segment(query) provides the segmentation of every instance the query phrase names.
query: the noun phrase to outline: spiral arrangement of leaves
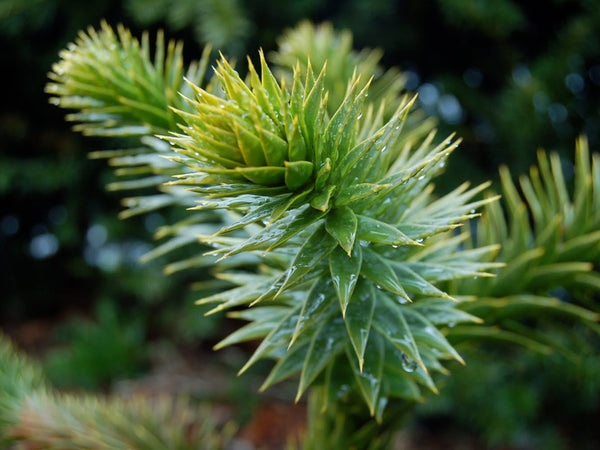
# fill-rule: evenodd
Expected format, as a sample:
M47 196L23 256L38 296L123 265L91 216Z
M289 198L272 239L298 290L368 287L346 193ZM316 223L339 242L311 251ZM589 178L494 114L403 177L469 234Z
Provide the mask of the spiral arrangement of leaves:
M349 35L304 23L281 39L273 71L261 51L256 68L249 58L247 77L243 78L223 55L216 63L212 80L206 82L208 51L184 79L180 45L172 43L166 49L160 34L152 62L147 35L140 43L121 27L116 35L108 25L84 33L54 68L48 89L57 105L81 111L69 116L85 134L132 137L143 144L140 148L103 152L129 179L115 188L157 187L162 193L127 199L125 216L170 206L190 208L189 219L163 227L157 234L171 238L147 255L152 258L184 245L201 242L197 256L170 264L168 271L209 266L217 278L234 286L198 301L215 305L211 312L231 310L230 315L250 322L220 342L216 348L251 340L261 341L241 373L263 358L276 361L262 388L299 374L297 399L311 386L319 386L321 410L349 395L361 395L371 415L382 421L385 408L393 399L420 400L423 388L436 392L433 373L447 373L446 361L463 359L450 342L491 336L526 344L538 343L524 326L499 318L554 309L591 323L598 318L591 312L557 300L540 300L533 286L559 275L598 286L589 258L582 263L566 262L583 248L597 256L597 216L588 214L597 202L597 162L590 170L587 155L578 156L574 202L569 203L557 162L539 159L543 182L535 173L521 184L528 206L521 201L505 170L502 177L509 217L507 223L494 195L478 198L489 184L471 187L466 182L444 196L435 194L433 182L460 141L453 136L438 140L431 122L414 113L414 98L401 92L404 80L398 71L383 72L377 63L380 56L376 51L353 52ZM475 216L483 205L486 212L474 235L460 227ZM522 276L522 271L533 262L546 263ZM527 210L532 212L535 231L531 232ZM481 328L482 317L490 326Z

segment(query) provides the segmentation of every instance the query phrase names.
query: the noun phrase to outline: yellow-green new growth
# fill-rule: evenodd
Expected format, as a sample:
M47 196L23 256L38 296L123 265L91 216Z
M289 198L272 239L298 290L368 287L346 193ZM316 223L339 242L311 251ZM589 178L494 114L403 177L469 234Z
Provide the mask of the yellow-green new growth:
M327 109L328 93L324 86L326 66L318 75L309 70L304 78L296 68L290 88L275 79L261 54L261 76L250 63L247 83L222 59L216 70L224 95L215 96L197 87L195 97L188 100L194 111L180 114L185 122L178 134L168 137L180 156L172 158L192 169L174 181L201 195L197 209L223 209L240 214L214 236L200 236L201 240L216 247L210 254L227 256L262 253L266 265L262 274L221 274L239 287L202 299L199 303L218 303L213 312L249 304L254 308L236 315L253 322L225 339L218 347L258 337L265 338L241 372L260 359L273 357L278 360L263 389L299 371L298 399L311 384L341 367L355 379L347 381L362 393L373 415L381 416L388 398L418 393L417 383L436 391L430 371L444 371L441 359L463 360L436 327L463 321L475 322L479 319L455 309L453 299L435 284L453 278L484 276L496 263L479 263L481 256L498 251L495 246L463 252L459 249L468 234L453 237L449 232L474 215L474 209L491 200L472 201L487 185L470 189L466 183L440 199L433 197L431 179L441 171L458 142L452 139L434 145L434 132L424 139L400 139L422 130L402 128L414 99L403 98L389 120L365 102L369 88L357 78L349 80L344 100L330 116ZM248 235L237 234L243 228Z
M252 305L234 315L251 322L221 342L218 347L252 339L263 339L242 372L263 357L277 360L262 388L299 373L298 398L314 383L326 387L324 408L350 389L364 398L372 415L381 418L386 405L392 398L419 399L421 386L436 393L432 372L446 373L445 360L463 361L442 332L451 324L478 321L476 317L458 309L455 300L443 288L446 281L467 277L484 277L497 263L480 261L498 250L495 244L466 251L464 244L469 233L456 234L454 230L476 215L474 210L489 200L474 199L487 185L470 188L466 183L439 199L433 192L432 179L440 172L459 141L452 136L443 142L435 142L435 133L423 134L431 125L407 118L415 99L399 96L395 87L385 105L373 100L371 78L377 64L363 64L358 75L343 81L342 97L331 101L332 89L324 60L315 72L308 62L294 64L290 76L277 81L261 53L259 72L250 62L248 76L244 81L223 56L218 62L212 87L200 88L195 80L181 85L181 70L163 83L161 68L180 66L176 50L150 60L146 44L136 44L124 30L117 40L110 29L104 29L97 40L93 32L63 56L64 74L55 73L60 105L65 106L78 95L80 73L87 74L89 89L81 91L86 100L71 106L83 108L83 115L75 117L92 130L120 130L153 142L147 168L165 175L178 171L177 180L159 187L162 197L129 200L136 212L163 201L186 205L195 200L197 210L189 219L162 229L161 233L175 236L150 254L154 257L198 239L215 250L170 264L167 270L210 265L210 255L221 255L215 266L219 278L237 286L204 299L198 303L218 303L212 312ZM130 72L97 67L104 59L108 54L113 62L138 61ZM144 108L143 88L152 84L153 97L163 99L159 110ZM108 108L120 113L110 120L91 114ZM149 133L156 133L171 145L160 146ZM182 95L171 96L170 86L180 86ZM210 210L226 211L216 221ZM111 89L99 92L103 82Z

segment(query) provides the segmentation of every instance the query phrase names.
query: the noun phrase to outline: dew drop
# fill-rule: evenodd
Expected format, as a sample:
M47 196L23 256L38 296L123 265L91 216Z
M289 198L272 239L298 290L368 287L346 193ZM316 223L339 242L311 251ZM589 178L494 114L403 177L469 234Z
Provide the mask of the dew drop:
M417 367L417 363L406 355L405 353L402 353L402 366L405 371L411 373L409 372L414 372L414 371Z

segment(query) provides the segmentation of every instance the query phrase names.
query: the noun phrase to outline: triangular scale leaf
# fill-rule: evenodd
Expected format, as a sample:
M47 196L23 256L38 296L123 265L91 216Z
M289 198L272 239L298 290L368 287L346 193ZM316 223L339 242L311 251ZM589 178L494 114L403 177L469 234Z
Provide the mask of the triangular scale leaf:
M317 330L312 338L309 350L308 350L302 371L296 399L297 402L304 392L330 361L334 359L339 351L343 348L344 342L343 336L345 332L341 318L337 318L329 321L325 321L321 327Z
M273 320L267 320L265 321L253 322L242 327L229 335L214 346L213 349L218 350L228 346L261 338L269 334L273 327Z
M414 339L440 351L444 355L458 361L462 364L465 364L463 359L454 348L449 343L440 331L428 320L411 307L404 309L403 314L411 330Z
M234 130L237 137L239 147L245 162L249 166L254 166L258 167L266 165L266 158L265 158L259 137L247 130L247 129L236 122L234 122Z
M337 196L334 202L334 207L341 207L363 199L380 191L389 187L389 185L385 184L383 185L367 183L362 183L350 186L342 190Z
M290 342L290 346L312 326L315 326L318 320L322 320L323 315L329 310L334 311L331 307L330 297L333 293L331 287L331 282L320 279L316 281L308 292L303 303L294 331L294 333Z
M384 376L384 389L387 395L394 397L416 402L420 401L422 397L420 390L415 381L408 377L403 377L395 375Z
M234 222L233 224L221 228L216 234L221 234L241 228L245 226L268 218L273 215L274 211L287 205L290 200L290 196L286 196L282 198L276 198L264 204L252 208L250 212Z
M333 236L346 253L350 256L355 241L357 229L357 218L351 208L347 207L341 207L329 212L325 225L328 233Z
M290 190L294 190L302 186L308 182L313 174L314 168L313 164L308 161L284 161L285 169L285 184Z
M239 245L228 251L225 256L231 256L245 251L274 249L319 220L323 213L310 208L291 210L288 214L261 230Z
M280 204L273 208L269 222L272 223L278 219L287 211L295 208L302 204L303 200L313 191L309 188L294 195L288 196L287 201Z
M293 162L296 161L304 161L307 157L307 151L306 147L299 122L298 116L294 116L294 117L288 137L288 149L289 161Z
M370 333L375 303L375 293L372 284L362 281L357 286L347 307L344 319L350 340L355 351L359 366L359 369L362 373L363 367L365 350Z
M314 208L323 212L327 212L330 207L330 201L332 196L336 189L336 186L332 185L329 185L320 193L312 198L309 204Z
M357 217L357 235L358 239L382 244L397 245L421 245L421 244L411 239L402 232L393 226L369 217L358 214Z
M357 93L359 86L358 80L353 80L349 86L348 92L344 101L330 120L325 130L323 141L321 159L330 158L334 165L337 165L338 159L338 155L345 155L356 139L357 123L364 102L365 96L368 86L365 86L362 92Z
M361 392L369 408L371 415L374 416L377 405L377 401L381 387L385 355L385 347L384 342L378 334L374 333L370 339L368 344L362 371L358 370L354 357L348 354L348 357Z
M303 369L311 340L306 339L303 343L298 343L288 350L284 357L280 359L271 371L260 388L261 392L273 385L299 372Z
M238 374L242 374L256 362L265 357L271 352L282 347L288 342L293 331L294 324L297 320L297 310L293 310L281 320L263 340L247 362L240 370Z
M407 300L411 301L410 297L409 297L399 281L394 271L384 258L382 258L379 254L367 247L362 247L363 261L361 268L361 274L374 282L377 286L402 297Z
M360 246L355 246L350 258L338 247L330 254L329 265L331 277L339 301L342 314L345 318L347 307L359 278L362 264L362 252Z
M425 366L420 355L417 344L405 319L397 304L396 304L384 294L379 293L374 316L373 317L373 326L384 338L414 361L425 370Z
M285 278L276 296L283 291L289 286L301 279L308 273L317 269L317 265L331 253L337 245L336 241L324 231L323 226L319 226L305 242L298 252L286 273Z
M285 177L285 167L275 167L265 166L263 167L238 167L235 169L238 173L242 174L245 178L254 183L265 186L276 186L284 183Z
M393 262L392 261L391 265L403 287L408 291L417 294L428 296L446 298L451 298L448 294L442 291L411 270L406 264Z
M413 309L417 309L421 315L425 316L433 325L446 325L452 327L456 324L465 322L478 323L483 323L483 320L475 316L450 306L434 305L430 307L426 301L422 302L416 303L412 306Z

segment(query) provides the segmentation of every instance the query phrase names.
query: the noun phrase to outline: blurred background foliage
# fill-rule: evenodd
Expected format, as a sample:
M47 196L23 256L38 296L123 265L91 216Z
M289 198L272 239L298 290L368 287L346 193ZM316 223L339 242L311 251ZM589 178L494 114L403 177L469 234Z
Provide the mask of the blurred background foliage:
M587 134L592 151L598 151L600 138L600 11L596 0L497 1L473 0L299 0L291 2L268 0L99 0L91 3L64 0L0 0L0 64L4 89L0 110L0 325L31 351L46 351L49 375L75 387L104 388L117 378L142 372L149 361L143 343L165 337L183 346L209 346L216 338L221 318L204 319L185 274L163 277L161 260L140 266L137 258L150 249L153 232L165 221L164 212L118 221L119 195L104 191L113 176L102 163L85 159L86 152L103 147L101 139L79 137L64 121L62 112L48 104L43 91L49 67L81 28L98 25L103 18L112 24L123 23L134 31L165 29L167 36L184 40L187 59L198 58L205 42L240 60L261 46L267 53L277 48L277 37L301 20L329 21L338 29L348 29L354 34L354 48L381 47L384 67L397 66L406 73L407 88L418 92L422 108L438 118L442 136L454 130L465 140L453 157L439 188L464 180L497 180L497 166L508 163L513 174L523 173L534 162L537 147L560 152L567 178L572 171L573 146L578 134ZM425 406L421 413L424 422L453 417L453 424L482 434L491 444L512 444L520 448L567 448L576 442L579 449L598 438L583 425L599 415L598 345L582 348L579 366L559 356L545 358L517 350L484 356L484 348L465 355L470 364L450 378L443 395ZM97 366L85 358L88 353L102 354L116 355L110 363ZM97 348L98 339L107 346Z

